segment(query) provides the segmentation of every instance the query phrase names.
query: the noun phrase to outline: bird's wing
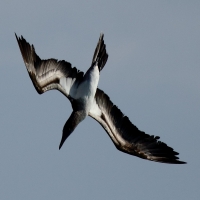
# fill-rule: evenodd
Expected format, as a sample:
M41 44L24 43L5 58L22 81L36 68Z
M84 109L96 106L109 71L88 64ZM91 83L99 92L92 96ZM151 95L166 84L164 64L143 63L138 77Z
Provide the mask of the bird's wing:
M33 45L31 45L22 37L24 36L19 37L15 34L21 53L28 72L31 79L35 88L40 95L46 91L53 89L57 89L63 93L63 94L69 98L74 96L77 88L79 84L82 80L84 73L78 70L74 67L72 68L71 64L70 63L63 60L61 61L51 58L53 59L42 60L36 53Z
M88 115L98 121L108 134L112 140L118 150L141 158L146 159L153 161L167 163L181 164L186 162L179 161L177 157L178 153L164 143L160 141L158 141L159 137L157 136L151 136L141 131L135 126L131 122L128 117L123 114L117 106L113 104L108 96L101 89L97 89L94 101L91 109Z

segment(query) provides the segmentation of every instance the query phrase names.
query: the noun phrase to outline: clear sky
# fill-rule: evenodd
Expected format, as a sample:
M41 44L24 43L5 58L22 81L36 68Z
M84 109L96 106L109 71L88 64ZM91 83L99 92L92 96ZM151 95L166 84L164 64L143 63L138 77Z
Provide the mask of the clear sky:
M200 1L117 1L66 0L60 1L34 0L8 1L2 0L0 4L0 64L1 72L0 85L1 101L0 112L1 116L0 135L0 199L11 200L34 199L63 200L70 199L93 200L112 199L119 200L123 199L186 200L198 200L200 195L200 147L199 143L200 135ZM89 68L100 33L104 31L109 59L101 74L99 86L134 124L141 130L149 134L160 136L162 141L166 143L180 153L180 159L189 163L185 165L172 165L146 161L118 151L106 133L98 123L89 117L79 125L72 135L68 138L59 152L58 148L62 133L62 129L72 110L69 101L59 91L51 91L39 96L34 88L24 65L14 33L23 35L27 41L34 45L37 53L43 59L51 58L64 59L84 72Z

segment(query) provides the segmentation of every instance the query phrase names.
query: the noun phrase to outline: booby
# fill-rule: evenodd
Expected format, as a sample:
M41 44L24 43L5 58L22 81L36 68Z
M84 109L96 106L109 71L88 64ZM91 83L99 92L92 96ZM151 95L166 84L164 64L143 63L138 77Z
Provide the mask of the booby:
M165 163L178 164L183 164L184 162L179 160L178 155L173 149L163 142L159 141L160 137L146 134L145 132L139 130L136 126L132 124L128 117L123 114L117 106L113 104L108 95L98 88L99 76L100 72L106 64L108 57L104 40L104 34L101 33L93 57L91 65L85 74L77 69L76 67L72 67L70 63L63 60L59 61L53 58L45 60L43 60L36 54L34 46L29 44L23 37L24 36L19 37L15 34L23 59L29 75L37 92L41 94L49 90L57 89L67 97L71 103L73 110L69 118L64 126L61 141L59 146L59 150L67 138L74 130L79 123L89 116L96 120L104 129L107 133L118 150L147 160Z

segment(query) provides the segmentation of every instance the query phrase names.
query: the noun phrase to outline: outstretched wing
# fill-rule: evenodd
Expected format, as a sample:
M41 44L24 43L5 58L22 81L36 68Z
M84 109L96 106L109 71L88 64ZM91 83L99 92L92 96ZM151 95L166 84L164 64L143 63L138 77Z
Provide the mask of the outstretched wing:
M15 34L21 53L28 72L31 79L35 88L40 95L46 91L53 89L57 89L69 98L74 96L77 88L79 84L82 80L84 73L78 70L74 67L72 68L71 64L70 63L63 60L61 61L51 58L53 59L42 60L36 53L33 45L31 45L22 37L24 36L19 37Z
M97 121L98 121L108 134L112 140L118 150L122 151L129 154L145 159L158 162L179 164L186 163L179 160L178 156L177 158L178 153L164 143L160 141L158 141L159 137L157 136L151 136L141 131L135 126L130 122L129 118L122 113L111 101L109 97L101 89L97 89L93 105L89 113L89 115Z

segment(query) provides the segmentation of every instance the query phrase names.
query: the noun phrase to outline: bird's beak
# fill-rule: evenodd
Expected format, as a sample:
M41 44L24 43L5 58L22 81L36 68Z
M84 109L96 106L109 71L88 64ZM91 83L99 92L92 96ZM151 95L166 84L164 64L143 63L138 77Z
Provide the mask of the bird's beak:
M63 134L59 147L59 151L60 150L62 146L67 138L67 136L66 138Z

